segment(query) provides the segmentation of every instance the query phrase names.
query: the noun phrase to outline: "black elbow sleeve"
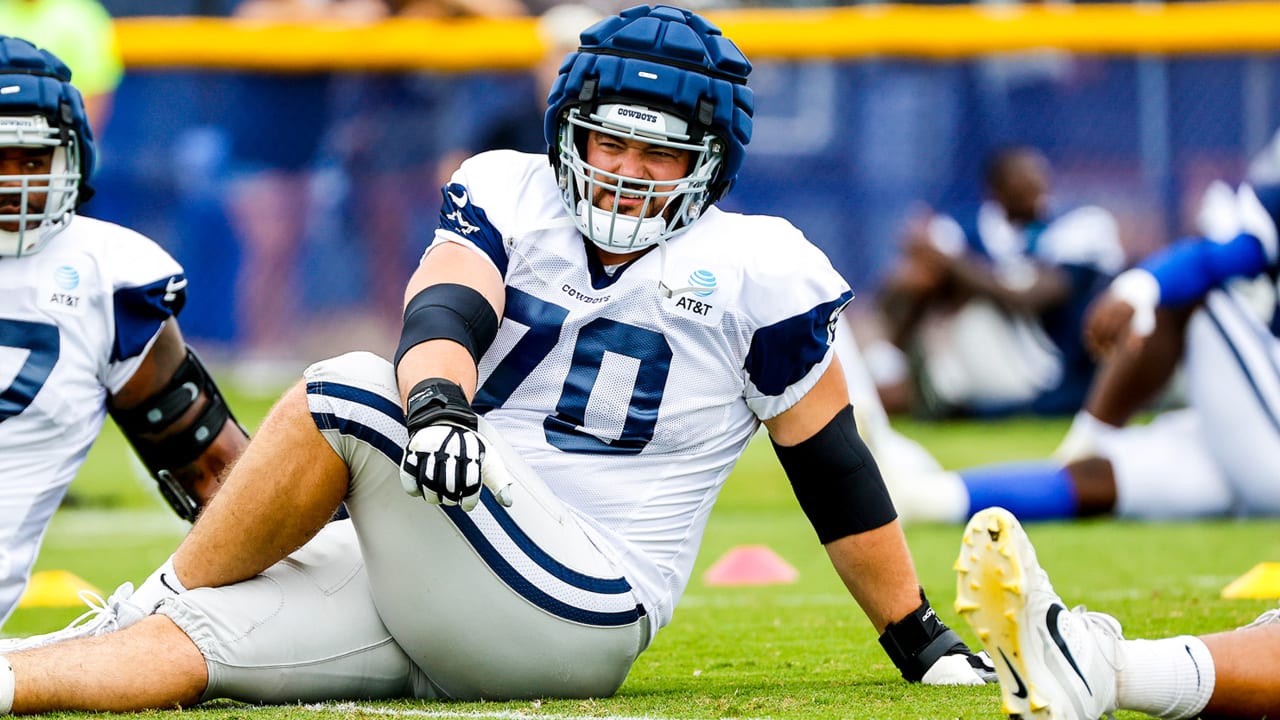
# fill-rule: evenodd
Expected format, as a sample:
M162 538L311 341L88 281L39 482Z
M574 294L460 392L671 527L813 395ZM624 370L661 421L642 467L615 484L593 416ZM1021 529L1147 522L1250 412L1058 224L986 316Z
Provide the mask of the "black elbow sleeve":
M496 337L499 321L493 308L482 294L467 286L449 283L442 283L427 287L410 299L404 313L401 339L393 361L397 367L404 354L417 345L434 339L449 339L465 347L477 363Z
M851 535L881 527L897 518L897 514L876 462L857 431L851 406L846 406L825 427L808 439L794 446L786 447L773 443L774 450L802 508L823 544Z

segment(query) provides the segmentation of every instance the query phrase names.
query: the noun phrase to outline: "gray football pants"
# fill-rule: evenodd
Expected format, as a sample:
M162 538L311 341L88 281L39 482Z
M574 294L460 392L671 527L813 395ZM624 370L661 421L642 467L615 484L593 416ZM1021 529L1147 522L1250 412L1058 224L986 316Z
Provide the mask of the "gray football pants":
M616 691L650 637L647 618L608 547L582 527L570 511L483 421L481 428L490 454L505 463L515 480L512 508L502 508L486 489L473 512L431 505L404 492L399 481L400 454L406 441L392 365L369 353L354 353L313 365L306 373L310 413L328 442L352 470L346 502L352 521L332 523L300 550L256 578L229 587L193 591L161 607L194 640L207 659L211 680L204 698L225 697L257 702L416 696L481 699L606 697Z

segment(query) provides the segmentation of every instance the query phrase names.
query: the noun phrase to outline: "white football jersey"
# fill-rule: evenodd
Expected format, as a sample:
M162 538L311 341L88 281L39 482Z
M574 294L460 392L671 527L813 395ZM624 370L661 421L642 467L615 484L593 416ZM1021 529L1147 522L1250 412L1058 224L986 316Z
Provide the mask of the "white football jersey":
M104 423L106 394L116 392L131 378L164 322L183 306L186 280L178 263L150 239L114 224L78 216L39 253L19 258L0 258L0 619L8 616L20 596L47 524Z
M810 390L830 363L834 323L853 294L825 256L794 227L780 218L726 213L712 207L681 236L620 267L604 268L563 209L552 170L545 156L496 150L467 160L447 188L435 243L460 242L489 258L506 279L506 308L497 338L479 362L480 386L473 404L569 506L620 550L622 565L661 627L688 583L705 524L716 494L760 422L788 409Z

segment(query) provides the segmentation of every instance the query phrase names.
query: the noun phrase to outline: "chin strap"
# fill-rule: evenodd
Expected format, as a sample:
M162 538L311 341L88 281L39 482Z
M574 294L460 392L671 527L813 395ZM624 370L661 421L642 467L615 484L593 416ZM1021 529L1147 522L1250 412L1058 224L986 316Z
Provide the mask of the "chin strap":
M698 287L690 285L685 287L673 288L665 283L667 260L667 239L660 239L655 242L658 248L660 257L659 290L660 294L665 298L670 298L680 295L701 290L707 290L703 287Z

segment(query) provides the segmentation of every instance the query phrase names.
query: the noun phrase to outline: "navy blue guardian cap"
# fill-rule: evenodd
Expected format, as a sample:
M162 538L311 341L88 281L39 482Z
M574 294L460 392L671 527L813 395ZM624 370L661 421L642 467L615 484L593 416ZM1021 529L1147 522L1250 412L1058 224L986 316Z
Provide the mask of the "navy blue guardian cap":
M597 23L581 33L579 50L567 56L549 95L544 130L565 206L582 233L603 250L616 253L634 252L679 234L728 191L742 165L752 128L753 92L745 85L752 66L740 50L711 23L691 11L661 5L635 7ZM688 176L675 180L653 181L620 176L589 165L585 159L585 137L592 131L690 152L692 160ZM644 197L646 204L638 217L621 214L594 206L590 200L600 191Z
M81 94L71 83L71 70L54 55L23 39L0 35L0 151L12 148L52 148L52 165L47 172L0 175L0 256L20 256L38 251L70 222L76 208L93 194L88 182L93 169L95 155L92 135Z

